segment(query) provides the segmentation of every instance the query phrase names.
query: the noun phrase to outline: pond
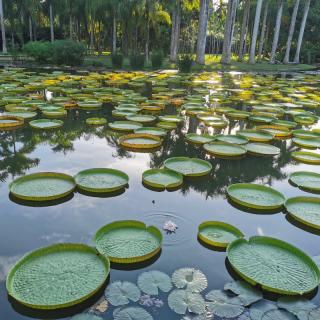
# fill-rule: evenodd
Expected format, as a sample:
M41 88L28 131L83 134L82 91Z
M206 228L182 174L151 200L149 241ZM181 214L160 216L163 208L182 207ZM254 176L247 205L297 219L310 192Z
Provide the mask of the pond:
M62 128L47 130L34 129L25 121L24 126L11 130L0 130L0 318L14 320L34 318L45 319L68 319L75 314L84 312L98 300L98 296L88 303L63 312L41 312L26 308L8 297L5 284L7 273L11 265L23 255L38 248L61 242L93 244L92 240L95 232L103 226L117 220L138 220L159 228L163 234L162 252L146 263L130 266L112 265L110 273L110 283L120 280L137 283L138 276L147 271L158 270L171 276L175 270L188 267L200 270L207 277L208 287L202 292L204 297L212 289L222 290L225 284L239 278L231 267L224 250L214 250L197 239L198 226L205 221L223 221L236 227L248 238L257 235L277 238L296 246L312 257L320 255L319 233L296 222L282 211L263 213L243 208L234 204L227 197L227 188L234 183L255 183L269 186L280 192L287 198L299 196L316 196L294 186L288 182L289 175L296 171L311 171L319 174L319 166L300 163L293 159L291 153L301 149L290 139L275 139L270 143L280 149L280 154L273 157L260 157L248 154L238 159L226 159L209 155L201 145L188 142L185 137L186 133L234 134L239 130L253 127L258 124L245 120L234 120L223 115L224 128L206 125L194 115L172 104L175 91L183 103L190 102L202 106L206 103L213 115L213 109L229 107L251 112L254 105L268 106L275 117L275 111L270 104L279 104L283 110L287 111L282 119L293 120L292 110L303 109L318 115L320 76L301 74L273 75L269 74L207 73L185 76L176 75L172 73L96 73L72 74L9 69L0 72L1 96L31 98L30 92L39 99L44 94L42 89L47 88L46 97L70 96L73 101L82 94L88 99L97 99L103 97L100 88L122 88L122 92L113 91L106 95L133 103L129 94L150 99L165 102L165 108L158 113L147 111L142 112L154 115L180 115L183 121L167 133L160 148L147 152L128 150L119 144L120 133L111 129L108 125L94 126L86 124L86 118L106 118L109 124L116 120L112 114L115 104L105 100L100 109L68 108ZM9 184L18 177L37 172L58 172L73 175L88 168L113 168L125 172L129 178L128 186L121 193L99 196L76 191L67 197L50 203L40 203L21 201L9 194ZM181 187L170 191L153 190L142 183L142 173L149 168L161 168L168 158L182 156L204 159L212 164L212 172L202 177L185 178ZM174 312L168 307L167 298L168 294L161 292L158 297L164 304L148 306L132 302L128 305L142 307L150 313L154 319L193 319ZM104 319L113 319L114 307L109 304L108 310L102 313L95 310L96 314ZM315 120L311 125L298 125L297 129L311 130L320 127ZM178 227L174 232L166 232L163 227L170 220ZM307 297L320 306L320 295L314 291ZM264 292L265 298L275 301L277 297ZM13 103L5 98L6 104L20 104L19 100ZM262 109L264 113L261 117L268 117L266 109ZM38 109L38 118L45 118ZM30 89L32 83L40 87ZM200 319L211 319L209 314Z

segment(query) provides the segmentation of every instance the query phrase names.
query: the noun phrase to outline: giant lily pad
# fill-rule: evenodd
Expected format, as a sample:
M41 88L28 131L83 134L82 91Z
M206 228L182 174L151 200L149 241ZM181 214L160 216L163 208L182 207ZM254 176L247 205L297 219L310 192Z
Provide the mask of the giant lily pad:
M130 121L114 121L116 122L109 123L109 127L114 130L119 131L123 131L132 132L137 129L142 127L143 126L141 123Z
M183 175L175 171L168 169L150 169L148 170L147 170L143 173L142 178L143 182L147 185L156 188L167 188L167 189L180 187L179 186L183 183Z
M168 292L170 291L172 287L171 278L166 274L160 271L154 270L155 271L150 271L142 273L138 278L138 285L141 290L145 293L149 295L157 295L159 294L159 290L163 292Z
M289 178L290 182L299 187L308 191L320 191L320 174L318 173L306 171L298 171L291 174L290 174Z
M127 115L126 118L129 121L135 121L141 123L149 123L153 122L157 119L156 117L151 115L146 115L135 114L131 115Z
M249 241L242 239L236 240L229 245L227 249L228 258L232 266L238 274L251 284L259 284L266 290L277 293L289 295L303 294L312 291L319 285L320 279L320 271L312 259L302 251L286 242L274 238L257 236L249 239Z
M174 290L169 294L168 299L168 304L171 310L172 309L175 313L184 315L188 309L189 313L190 312L197 314L201 314L205 312L205 301L199 293L193 293L187 290L180 290L176 289L178 290Z
M285 207L289 214L295 219L304 224L317 229L320 229L320 198L316 197L297 197L288 199L285 203Z
M112 192L123 189L128 183L129 177L123 172L119 170L106 168L95 168L84 170L78 173L75 177L75 181L78 188L90 192L97 192L99 193Z
M319 154L312 152L303 152L297 151L291 153L293 159L299 162L305 163L307 164L320 165L320 154Z
M104 118L87 118L86 120L86 124L91 125L105 125L107 122L108 121Z
M175 286L180 289L186 289L191 292L200 292L204 290L207 286L207 280L205 275L199 270L191 268L182 268L175 271L172 276L172 281Z
M207 244L212 246L226 248L228 244L237 239L244 237L241 231L235 227L229 224L223 222L215 221L206 221L199 225L198 232L198 236L200 240Z
M246 138L250 141L255 142L267 142L271 141L274 137L274 135L270 134L270 133L252 129L245 129L247 130L242 130L237 132L237 135L239 135Z
M269 144L261 143L250 143L245 146L246 150L247 148L248 153L259 156L275 156L280 154L280 150L279 148Z
M2 115L4 116L0 116L0 129L9 129L18 127L23 125L24 123L24 119L16 116L14 116Z
M216 139L215 138L215 137L211 135L207 134L199 134L193 133L189 133L185 135L187 141L192 143L199 144L203 144L211 142Z
M75 180L70 176L62 173L46 172L42 173L36 173L24 176L17 179L13 181L10 185L10 192L16 197L24 200L39 201L46 201L55 200L66 196L73 192L75 185Z
M116 309L113 313L114 320L153 320L153 318L149 312L140 307L128 307L126 308L120 308Z
M28 254L16 263L8 275L6 284L9 295L21 303L31 308L44 309L56 309L68 307L79 303L87 299L96 293L104 285L109 273L109 261L106 257L100 256L94 248L80 244L58 244L42 248Z
M138 287L134 284L130 282L126 281L118 281L111 283L107 288L105 292L105 296L109 303L114 306L119 306L127 304L131 301L136 302L138 301L141 295L141 293Z
M139 128L135 130L134 129L134 133L141 134L146 134L153 135L157 136L162 137L166 136L167 132L166 130L161 128L155 127L141 127L143 128Z
M228 143L235 144L243 145L248 143L250 141L246 138L238 135L219 135L215 138L219 141Z
M132 149L150 149L159 147L162 143L162 141L160 137L154 135L138 133L134 133L136 134L131 134L125 135L119 138L119 142L121 146Z
M162 116L159 116L160 121L162 122L177 123L181 123L183 120L183 118L179 116L175 115L166 115Z
M298 129L300 130L293 130L292 133L294 137L305 139L303 138L318 138L320 137L320 133L315 132L306 130Z
M147 260L159 253L161 249L162 237L160 230L153 226L146 227L144 223L138 221L125 220L121 221L117 221L106 225L99 229L95 235L94 240L96 246L99 252L106 256L108 256L111 261L117 263L135 263Z
M33 118L37 116L37 114L36 112L22 111L15 111L13 112L6 112L3 114L4 116L15 117L21 118L25 120L28 120Z
M313 149L320 148L320 138L293 138L292 140L297 146L307 148Z
M39 129L52 129L59 128L63 126L63 122L62 120L50 119L36 119L38 120L33 120L29 122L29 123L32 128Z
M164 166L168 169L170 169L179 173L180 173L185 176L202 176L208 174L212 169L212 165L207 161L196 158L182 157L174 157L166 160L165 159Z
M272 188L262 185L255 184L237 183L239 184L234 184L228 187L227 192L229 196L234 202L243 206L255 209L262 210L272 210L277 209L282 207L285 200L284 196L279 192Z
M232 144L223 142L210 142L212 143L208 143L203 146L206 151L210 154L217 157L224 157L229 158L236 157L240 157L246 154L247 151L245 147L236 144Z

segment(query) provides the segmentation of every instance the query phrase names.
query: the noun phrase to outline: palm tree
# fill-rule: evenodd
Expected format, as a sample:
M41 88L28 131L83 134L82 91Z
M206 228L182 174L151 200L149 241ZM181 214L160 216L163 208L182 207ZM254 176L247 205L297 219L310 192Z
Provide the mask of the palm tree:
M196 62L200 64L205 64L205 58L206 40L207 28L208 20L209 0L200 0L200 6L199 25L198 30L197 45L196 58Z
M266 36L266 26L267 18L268 14L269 0L266 1L268 2L266 2L263 15L262 26L260 38L258 52L258 61L260 61L262 57L262 53Z
M280 31L281 23L283 8L284 0L279 0L277 14L276 19L276 23L275 27L273 40L271 52L270 57L270 63L274 65L275 61L276 52L278 44Z
M242 23L241 30L240 38L239 51L239 61L243 61L243 58L245 46L245 41L247 33L248 28L248 24L250 15L250 9L251 1L249 0L245 0L244 6L244 10Z
M300 2L300 0L296 0L295 2L294 9L292 15L289 31L288 37L286 45L286 49L285 56L283 62L284 63L286 64L289 63L290 53L293 35L294 33L297 15Z
M7 52L6 37L5 28L4 17L3 6L3 2L4 1L0 0L0 22L1 26L2 42L3 47L2 50L5 55Z
M310 7L310 4L311 0L306 0L302 21L301 23L299 35L297 45L294 61L295 63L299 63L300 59L300 53L303 37L306 23Z
M54 33L54 23L53 6L52 1L53 0L49 1L49 7L50 23L50 34L51 42L53 42L55 38Z
M178 51L179 51L180 30L181 20L181 1L177 0L173 8L172 13L172 26L171 33L170 54L170 60L174 62L177 60Z
M232 44L236 14L238 2L238 0L228 0L227 15L224 30L224 36L223 49L221 63L224 64L230 64L231 60L231 52Z
M255 62L255 57L256 45L259 27L261 12L263 0L259 0L257 1L256 12L255 17L253 30L251 44L249 62L250 64L254 64Z

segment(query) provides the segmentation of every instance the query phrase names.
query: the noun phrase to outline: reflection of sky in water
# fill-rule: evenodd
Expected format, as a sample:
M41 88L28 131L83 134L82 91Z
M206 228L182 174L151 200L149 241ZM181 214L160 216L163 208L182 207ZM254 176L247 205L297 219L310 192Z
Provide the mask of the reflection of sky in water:
M255 235L273 236L291 243L304 250L311 256L320 254L319 236L303 230L288 222L284 213L270 214L255 214L244 212L230 205L226 199L225 193L228 185L238 182L254 182L268 184L288 197L309 194L291 186L286 180L290 173L299 170L320 171L316 166L293 163L285 149L294 149L290 142L278 141L274 144L282 148L282 154L274 160L249 156L241 160L232 161L211 159L214 170L209 177L186 181L180 190L172 192L155 192L144 187L141 182L142 172L151 167L160 167L167 157L184 155L206 157L202 150L185 142L180 129L164 143L164 151L152 155L139 153L125 153L115 145L109 134L101 130L96 134L93 129L85 126L83 118L92 117L90 113L80 112L80 119L73 120L75 112L71 111L66 122L64 132L76 132L70 149L56 148L61 142L57 141L54 132L39 134L41 143L35 143L30 153L24 155L30 159L39 159L38 165L22 171L11 163L8 177L0 186L0 318L16 320L27 318L14 312L8 302L5 290L4 278L10 264L23 254L38 247L61 241L90 243L95 231L103 225L117 219L137 219L159 226L166 220L171 220L179 225L176 234L165 235L163 251L159 259L144 270L153 270L158 269L171 274L175 269L187 266L201 269L208 277L209 289L221 289L231 278L225 265L225 253L212 251L201 245L197 240L197 229L199 224L206 220L220 220L236 226L248 237ZM91 167L109 167L125 171L130 176L129 187L122 195L111 198L100 198L90 197L77 193L69 201L50 207L32 207L19 205L8 199L8 184L12 179L12 172L19 174L43 171L65 172L74 175L79 171ZM111 270L111 280L121 279L135 282L141 270L129 271ZM27 128L8 135L8 139L15 137L17 150L23 147L26 143L21 137L32 137L31 130ZM183 132L200 132L198 124L193 120L184 125ZM225 129L221 133L234 133L244 124L235 122L233 127ZM181 319L171 313L169 319ZM26 160L19 158L22 167ZM109 119L111 114L103 112Z

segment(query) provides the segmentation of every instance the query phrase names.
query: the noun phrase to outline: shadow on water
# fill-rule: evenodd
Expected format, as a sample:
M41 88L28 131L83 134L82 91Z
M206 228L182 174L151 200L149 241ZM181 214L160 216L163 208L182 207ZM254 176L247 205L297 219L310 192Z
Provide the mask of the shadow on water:
M127 185L126 187L121 189L117 191L109 192L100 192L102 193L95 192L91 192L79 189L77 189L77 191L78 193L89 197L102 198L110 198L119 196L125 193L126 189L130 187Z
M307 225L303 224L295 219L289 214L287 214L285 218L286 218L287 221L296 227L301 229L305 231L313 234L316 235L320 236L320 230Z
M9 197L9 199L13 202L20 205L31 207L46 207L55 206L69 201L74 198L74 193L72 193L62 198L54 200L48 201L35 201L23 200L16 197L12 194L10 192Z

